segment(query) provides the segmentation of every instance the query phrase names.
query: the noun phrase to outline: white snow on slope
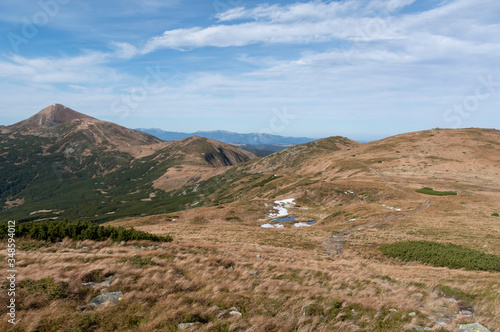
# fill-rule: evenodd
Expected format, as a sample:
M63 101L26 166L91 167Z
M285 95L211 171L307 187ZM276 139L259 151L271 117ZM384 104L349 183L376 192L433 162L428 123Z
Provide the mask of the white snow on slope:
M284 226L280 224L276 224L276 225L271 224L267 223L269 224L264 224L259 227L264 228L284 228Z
M292 199L278 200L274 201L275 205L273 209L278 211L276 212L270 211L269 217L274 218L284 217L288 216L288 209L286 208L291 208L292 206L296 204L294 198L290 198Z

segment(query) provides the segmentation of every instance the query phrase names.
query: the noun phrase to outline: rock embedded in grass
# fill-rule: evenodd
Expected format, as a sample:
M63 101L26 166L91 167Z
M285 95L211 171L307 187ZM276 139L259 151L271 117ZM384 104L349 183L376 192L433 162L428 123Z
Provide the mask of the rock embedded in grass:
M89 303L95 307L99 307L109 301L111 303L116 304L121 300L123 296L123 292L113 292L109 293L104 293L94 298Z
M458 332L490 332L490 330L478 323L474 323L472 324L461 324L460 323Z
M181 330L186 329L193 326L200 324L199 322L195 322L193 323L182 323L178 324L178 329Z

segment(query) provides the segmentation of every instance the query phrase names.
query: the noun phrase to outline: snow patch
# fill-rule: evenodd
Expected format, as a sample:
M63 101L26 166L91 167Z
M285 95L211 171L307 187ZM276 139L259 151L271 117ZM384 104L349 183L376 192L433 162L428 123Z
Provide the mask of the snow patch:
M386 204L382 204L381 206L391 210L399 211L403 211L402 210L401 208L396 208L389 206L384 205Z
M274 201L275 205L273 209L278 211L274 212L271 210L268 216L272 218L276 218L289 216L288 215L288 209L286 208L291 208L292 206L296 204L294 198L289 199L279 200Z
M300 223L296 223L295 222L294 227L310 227L311 225L305 223L299 222Z
M271 224L267 223L269 224L264 224L259 227L264 228L284 228L284 226L279 224L274 225L272 224Z

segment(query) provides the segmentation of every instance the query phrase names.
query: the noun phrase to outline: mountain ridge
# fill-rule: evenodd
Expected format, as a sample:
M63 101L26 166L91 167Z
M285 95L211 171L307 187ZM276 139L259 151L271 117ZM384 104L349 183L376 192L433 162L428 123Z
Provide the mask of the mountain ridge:
M212 139L226 143L231 144L235 143L255 145L261 144L262 145L288 145L292 144L295 145L307 143L316 140L315 138L299 137L291 137L262 133L249 133L245 134L232 132L225 130L203 131L199 131L191 133L165 131L158 128L137 128L137 130L150 134L163 140L176 140L185 138L196 135L199 136Z

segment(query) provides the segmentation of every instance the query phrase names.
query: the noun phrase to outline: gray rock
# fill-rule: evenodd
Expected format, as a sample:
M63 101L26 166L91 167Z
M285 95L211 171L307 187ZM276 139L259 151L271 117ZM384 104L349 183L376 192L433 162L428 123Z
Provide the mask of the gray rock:
M123 296L123 292L113 292L109 293L104 293L94 298L90 301L90 304L96 307L102 306L105 303L109 301L112 303L116 304L120 301Z
M427 327L424 327L416 325L413 328L413 330L431 331L431 328Z
M450 322L452 320L448 318L443 318L435 320L435 323L439 325L444 326Z
M460 314L464 315L469 317L473 315L473 311L472 313L471 311L462 309L461 311L460 309Z
M106 288L110 286L112 281L111 280L113 279L109 279L103 282L99 283L92 282L82 283L82 286L89 287L100 286L98 287Z
M239 312L238 308L234 307L231 307L229 310L229 315L230 317L241 318L243 316L242 313Z
M388 310L390 311L388 312L397 312L397 309L392 308Z
M196 322L192 323L182 323L178 324L178 328L179 330L186 329L195 325L198 325L199 323L200 322Z
M490 332L490 330L478 323L474 323L472 324L461 324L460 323L458 332Z
M413 317L414 317L418 314L414 313L416 312L412 312L408 314L408 316Z
M296 261L293 257L291 260L291 262L295 262Z
M255 258L261 258L261 255L259 254L255 256L257 257Z
M258 272L259 271L255 270L250 272L253 276L258 277L260 276L258 276Z
M103 282L98 285L102 287L105 288L106 288L110 286L111 284L111 280L107 280Z
M243 316L240 312L236 311L231 311L229 314L231 317L240 318Z
M452 303L457 303L458 301L456 299L452 298L444 298L445 301Z

